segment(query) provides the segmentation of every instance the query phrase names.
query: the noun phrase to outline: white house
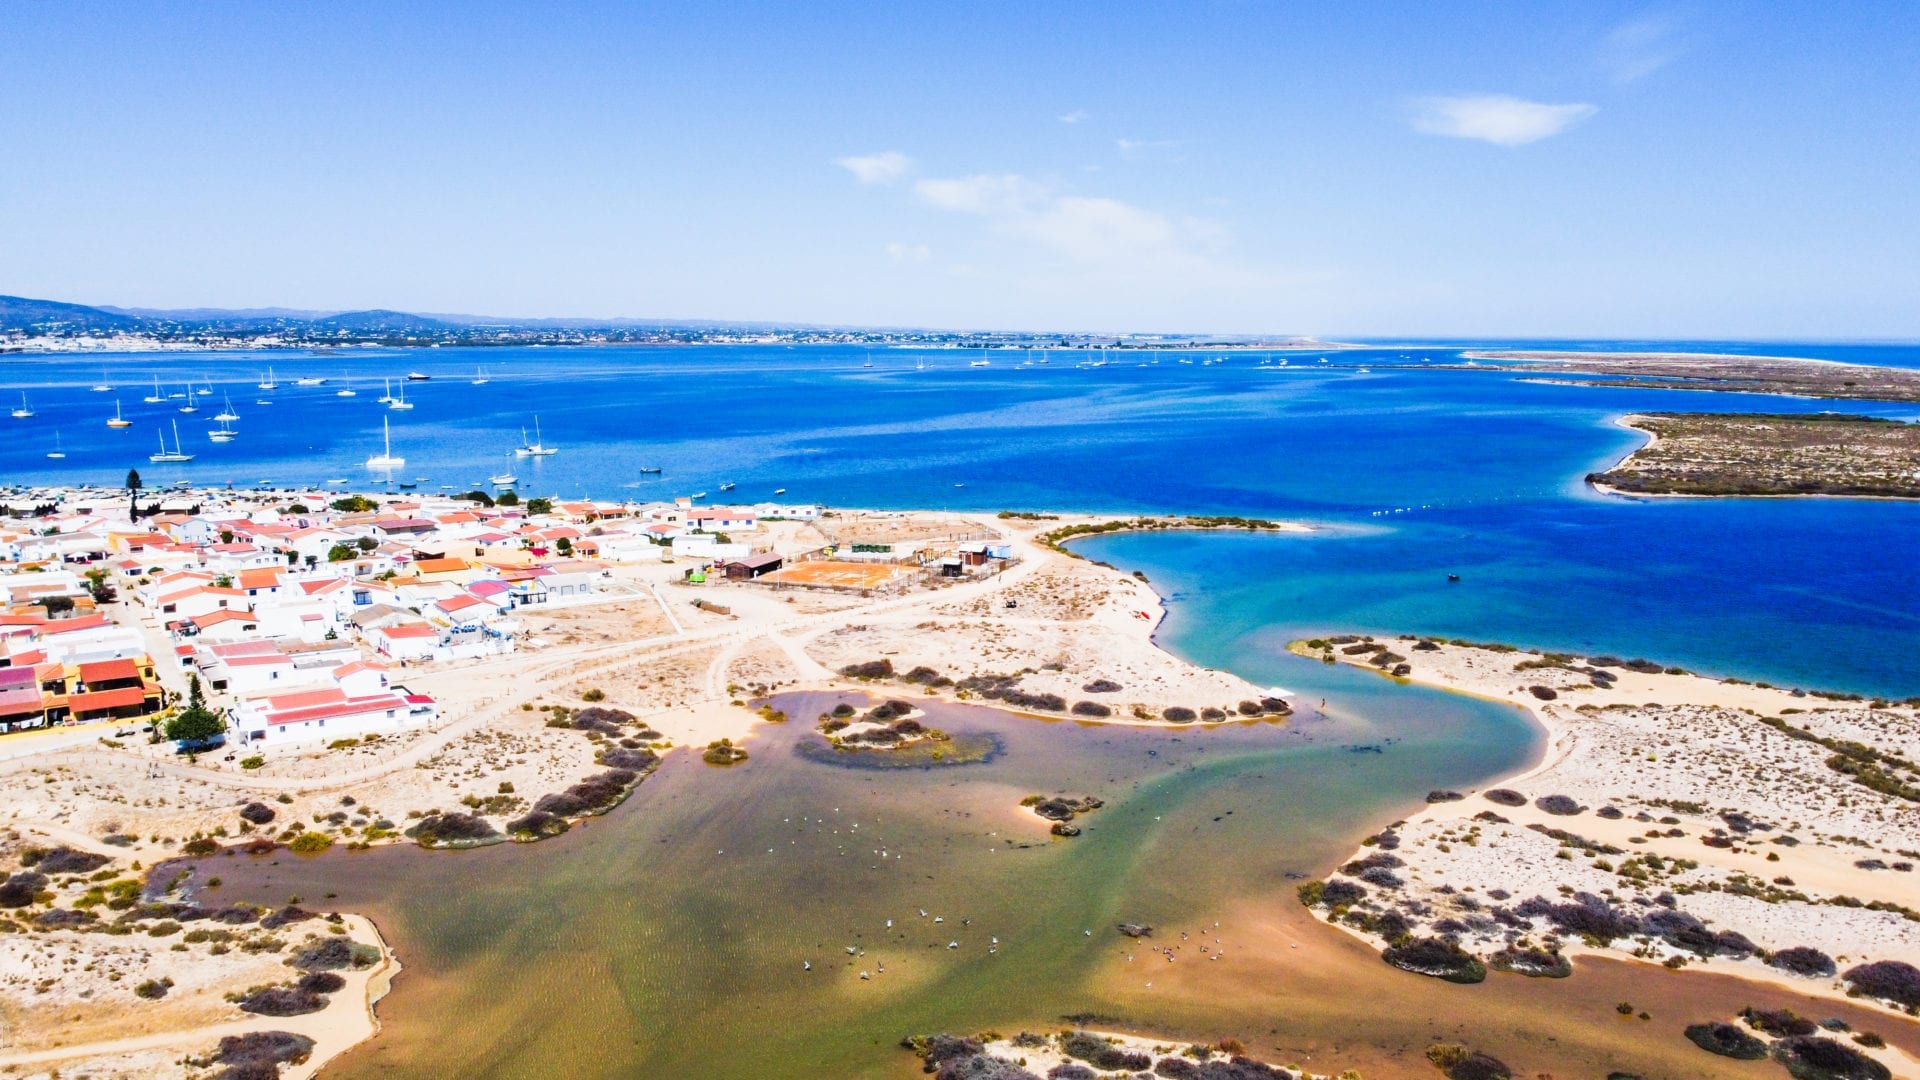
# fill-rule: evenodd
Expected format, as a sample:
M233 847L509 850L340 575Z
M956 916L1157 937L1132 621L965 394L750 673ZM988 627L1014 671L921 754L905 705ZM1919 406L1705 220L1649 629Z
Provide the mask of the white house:
M364 691L369 681L350 672L345 683L332 687L250 698L230 709L230 721L244 745L270 747L362 737L369 734L386 734L432 724L437 717L437 706L431 697L406 693L403 688L383 688L357 693L348 689L349 685Z

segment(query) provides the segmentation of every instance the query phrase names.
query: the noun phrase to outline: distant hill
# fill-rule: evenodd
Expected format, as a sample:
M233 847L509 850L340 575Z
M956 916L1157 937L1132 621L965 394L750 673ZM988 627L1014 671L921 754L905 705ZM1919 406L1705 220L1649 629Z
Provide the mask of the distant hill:
M139 317L84 305L0 295L0 330L19 329L31 334L56 334L99 333L136 330L146 327L146 321Z
M456 329L455 325L442 320L393 310L375 309L362 311L345 312L312 320L311 325L318 330L343 330L358 334L430 334L450 331Z

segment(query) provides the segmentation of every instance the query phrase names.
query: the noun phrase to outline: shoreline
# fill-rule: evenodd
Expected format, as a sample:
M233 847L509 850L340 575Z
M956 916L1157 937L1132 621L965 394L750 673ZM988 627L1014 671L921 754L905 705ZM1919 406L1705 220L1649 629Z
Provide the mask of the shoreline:
M1526 767L1487 781L1485 786L1467 794L1445 793L1453 798L1432 800L1387 827L1352 852L1347 867L1388 850L1405 869L1395 875L1411 875L1407 889L1423 888L1421 895L1431 898L1433 888L1452 896L1462 877L1477 874L1472 880L1484 885L1489 874L1487 859L1449 861L1464 842L1477 850L1484 830L1502 832L1495 840L1508 846L1548 828L1597 837L1580 843L1598 847L1624 840L1640 841L1638 850L1614 848L1625 856L1659 855L1669 859L1691 859L1711 872L1730 870L1737 882L1740 875L1762 874L1786 881L1785 870L1812 893L1898 897L1908 896L1914 884L1899 873L1863 872L1845 863L1856 854L1866 854L1845 844L1823 849L1816 838L1787 849L1766 852L1762 861L1759 849L1742 834L1728 846L1698 847L1617 835L1633 829L1634 818L1614 815L1618 820L1600 821L1582 811L1571 817L1542 810L1533 805L1514 805L1488 798L1486 792L1516 789L1526 791L1542 783L1571 791L1582 768L1619 768L1614 761L1598 760L1601 737L1573 717L1589 720L1615 711L1633 712L1633 705L1583 703L1569 712L1561 697L1548 702L1516 690L1511 680L1482 671L1477 677L1449 667L1427 675L1418 660L1410 673L1394 675L1367 662L1365 656L1333 654L1336 662L1376 672L1382 677L1519 707L1543 737L1541 756ZM1674 702L1677 689L1681 704L1643 708L1710 708L1754 715L1756 705L1784 706L1790 720L1805 720L1816 711L1865 710L1861 703L1820 697L1740 680L1661 672L1642 677L1613 696ZM1775 950L1827 933L1843 972L1854 963L1890 958L1908 962L1920 961L1920 930L1914 929L1913 915L1890 915L1880 920L1900 928L1893 936L1819 925L1860 911L1859 907L1829 907L1817 899L1811 903L1779 902L1802 910L1792 913L1785 924L1768 926L1767 934L1801 935L1774 943ZM1759 982L1818 997L1871 1007L1893 1019L1911 1017L1892 1004L1851 995L1838 976L1821 979L1795 975L1750 959L1715 955L1686 957L1684 966ZM1591 957L1662 964L1661 950L1645 951L1601 946L1573 935L1554 949L1569 958ZM1642 802L1666 803L1690 826L1711 823L1710 806L1655 794L1644 788L1636 793ZM1481 664L1502 666L1539 660L1554 655L1502 647L1499 651L1471 647ZM1381 935L1337 916L1315 910L1314 917L1377 949L1386 941ZM1542 883L1574 873L1572 867L1557 871L1552 844L1516 859L1547 857L1548 872ZM1843 802L1848 796L1868 794L1836 775L1831 779ZM1891 808L1897 822L1920 815L1920 811L1897 805ZM1682 727L1670 729L1684 738L1711 741L1713 737ZM1318 655L1299 640L1287 646L1296 655L1312 658ZM1807 821L1795 819L1795 834L1814 833ZM1908 836L1905 825L1895 824L1890 837ZM1920 1059L1905 1057L1902 1068L1920 1068ZM1490 812L1498 815L1502 825L1481 824ZM1702 892L1683 893L1682 906L1686 907ZM1391 846L1375 842L1386 833L1396 837ZM1388 639L1395 648L1419 639ZM1511 893L1517 901L1526 894L1516 887ZM1710 925L1727 923L1727 918L1708 919ZM1614 801L1634 802L1635 794ZM1505 833L1508 822L1520 831ZM1465 651L1448 644L1446 651ZM1755 928L1732 926L1758 934ZM1671 757L1675 752L1669 749L1661 757Z

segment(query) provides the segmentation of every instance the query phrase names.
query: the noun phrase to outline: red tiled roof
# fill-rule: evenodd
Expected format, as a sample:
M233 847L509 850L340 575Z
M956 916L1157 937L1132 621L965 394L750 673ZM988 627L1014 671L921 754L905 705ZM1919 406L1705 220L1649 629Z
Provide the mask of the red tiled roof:
M79 664L79 677L82 682L90 684L98 682L131 678L140 678L141 674L138 665L131 659L118 659Z
M76 694L69 699L69 709L75 714L142 704L150 697L156 697L160 694L158 688L136 687L126 687L107 690Z

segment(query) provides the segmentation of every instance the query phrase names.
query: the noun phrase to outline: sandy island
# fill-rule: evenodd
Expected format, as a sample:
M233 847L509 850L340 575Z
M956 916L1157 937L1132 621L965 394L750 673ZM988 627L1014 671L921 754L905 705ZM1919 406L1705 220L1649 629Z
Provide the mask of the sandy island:
M1293 652L1523 707L1548 732L1548 746L1539 764L1475 792L1435 791L1426 808L1370 838L1337 873L1302 892L1324 919L1378 946L1436 939L1450 942L1485 965L1556 977L1566 974L1565 956L1600 955L1740 975L1812 994L1878 1005L1889 1017L1914 1013L1915 998L1878 996L1847 977L1865 964L1920 965L1920 774L1920 711L1913 700L1897 703L1699 676L1640 660L1572 656L1413 638L1362 638L1349 635L1293 644ZM1873 1051L1899 1075L1920 1075L1920 1062L1891 1049Z

